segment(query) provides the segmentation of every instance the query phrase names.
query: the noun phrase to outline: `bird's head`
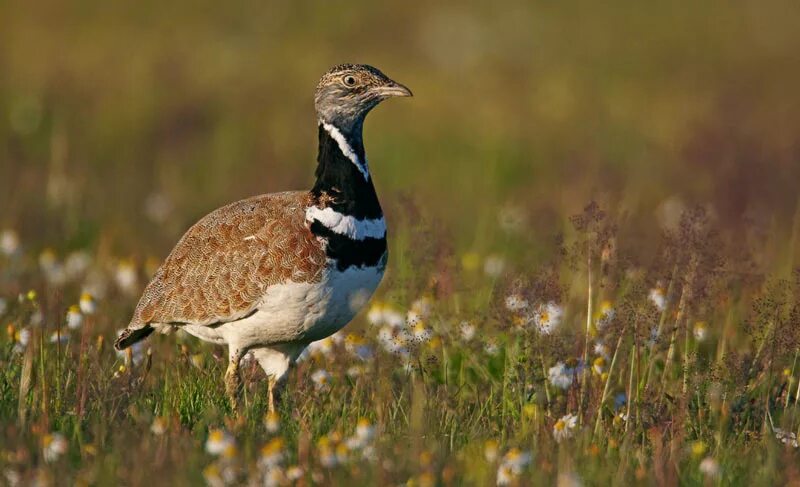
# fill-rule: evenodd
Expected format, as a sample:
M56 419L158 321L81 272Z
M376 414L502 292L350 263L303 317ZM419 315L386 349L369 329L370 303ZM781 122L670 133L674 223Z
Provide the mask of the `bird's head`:
M411 91L406 87L394 81L372 66L356 64L343 64L335 66L323 75L317 87L315 94L315 106L318 118L322 121L333 125L346 134L353 134L361 129L366 114L380 102L389 98L399 96L412 96Z

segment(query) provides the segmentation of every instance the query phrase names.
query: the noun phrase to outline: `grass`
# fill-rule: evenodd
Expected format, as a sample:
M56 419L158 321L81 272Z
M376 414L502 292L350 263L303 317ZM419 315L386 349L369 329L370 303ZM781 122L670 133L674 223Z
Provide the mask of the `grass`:
M789 1L684 6L674 2L546 5L510 0L491 10L480 2L426 4L413 0L398 8L367 1L344 6L328 2L209 4L137 4L116 9L90 2L72 10L53 2L1 5L0 98L0 441L0 483L221 485L227 483L472 485L606 484L766 485L799 483L797 436L800 431L800 168L796 158L800 123L797 8ZM366 123L366 150L391 230L388 275L365 310L334 339L315 345L291 375L276 418L267 418L265 377L252 363L245 366L244 409L236 416L224 398L225 351L184 336L154 337L129 357L110 347L117 330L126 325L143 285L188 225L218 205L255 194L311 186L316 134L310 100L314 82L330 65L344 61L371 62L414 90L415 98L379 107ZM96 311L68 313L86 291L93 295Z
M413 248L394 249L403 268L393 267L382 293L366 314L335 337L317 344L293 372L279 409L278 427L268 427L263 374L253 362L245 366L244 407L240 415L230 410L223 393L224 351L184 336L155 338L129 356L115 354L109 346L115 324L124 319L117 302L134 303L134 298L109 285L94 314L81 313L80 328L65 327L64 312L94 269L109 269L119 282L124 270L90 259L84 269L61 281L58 266L41 268L24 252L5 257L6 281L35 283L30 292L5 297L0 413L3 420L4 472L27 479L71 479L82 484L141 483L154 479L168 483L235 483L266 478L286 483L290 465L301 470L300 483L342 483L485 484L507 478L515 484L579 480L595 484L645 482L700 484L774 483L795 481L797 415L800 273L789 280L741 277L743 263L727 260L713 224L703 210L686 211L679 226L664 235L662 259L654 268L624 267L614 245L618 229L595 203L571 219L575 229L550 267L532 274L494 256L462 255L460 261L421 280ZM220 455L211 454L214 429L236 438ZM582 299L563 282L571 278L586 296ZM263 458L281 452L276 466L265 467ZM64 446L52 453L53 435L62 435ZM358 426L375 433L358 443ZM404 280L403 276L416 276L417 286Z

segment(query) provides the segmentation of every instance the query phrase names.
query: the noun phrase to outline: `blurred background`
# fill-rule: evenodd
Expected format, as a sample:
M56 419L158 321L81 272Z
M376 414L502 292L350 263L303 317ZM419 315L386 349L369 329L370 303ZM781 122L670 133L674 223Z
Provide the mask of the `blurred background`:
M415 98L383 105L368 118L365 137L369 160L394 235L413 222L427 222L445 253L501 251L536 261L552 250L547 245L591 199L598 200L622 221L623 244L644 256L680 208L704 204L735 239L787 242L796 231L800 172L800 8L791 0L682 2L478 2L181 1L171 2L45 2L0 2L0 228L15 228L24 242L64 252L85 246L143 261L149 256L163 257L183 231L200 216L225 203L259 193L311 187L316 153L316 126L311 95L319 76L335 63L370 63L413 89ZM777 244L763 265L789 268L798 257ZM506 224L525 229L512 241L496 230Z

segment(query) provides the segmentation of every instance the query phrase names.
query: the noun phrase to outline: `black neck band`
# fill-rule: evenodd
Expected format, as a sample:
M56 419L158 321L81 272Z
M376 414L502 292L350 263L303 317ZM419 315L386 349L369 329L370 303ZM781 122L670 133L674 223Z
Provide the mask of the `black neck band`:
M344 154L336 141L320 123L319 130L319 139L318 166L316 172L316 182L311 192L316 198L320 198L324 194L331 198L327 206L340 213L362 219L373 219L382 217L382 211L370 176L366 179L355 163ZM359 161L365 162L364 148L360 137L348 137L347 142L358 157Z

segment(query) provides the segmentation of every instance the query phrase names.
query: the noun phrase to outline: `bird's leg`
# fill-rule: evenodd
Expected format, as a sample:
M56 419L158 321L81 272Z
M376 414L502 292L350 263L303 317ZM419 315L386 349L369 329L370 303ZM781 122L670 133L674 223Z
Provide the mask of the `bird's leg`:
M269 402L268 409L270 413L275 413L275 398L277 395L277 381L274 376L270 375L268 378L268 398Z
M242 355L240 351L231 349L229 356L229 362L225 376L225 380L226 394L230 403L231 407L234 411L238 411L238 394L241 387L241 380L239 372L239 365Z

